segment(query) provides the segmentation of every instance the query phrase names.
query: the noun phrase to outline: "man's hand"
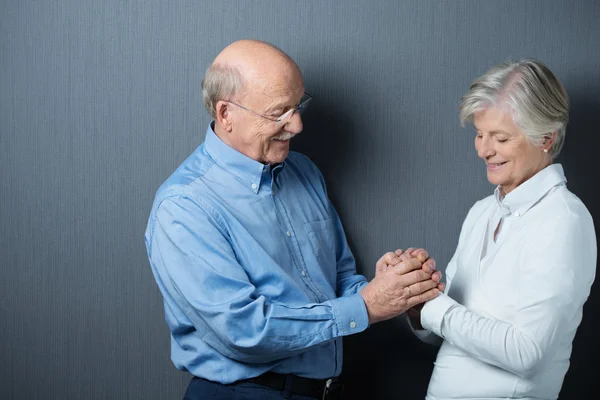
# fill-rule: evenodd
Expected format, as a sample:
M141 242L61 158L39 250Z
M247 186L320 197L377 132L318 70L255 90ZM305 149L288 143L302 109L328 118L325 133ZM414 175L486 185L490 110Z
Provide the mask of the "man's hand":
M405 251L398 249L393 252L386 253L380 258L376 264L376 276L380 273L397 264L401 261L410 259L411 258L417 258L422 264L423 262L422 268L425 272L434 273L436 264L434 259L430 257L427 251L421 248L413 248L411 247ZM439 290L443 290L443 286L442 288Z
M394 266L401 261L399 257L403 254L403 250L399 249L394 252L387 252L377 261L376 266L376 277L381 273L386 271L390 267Z
M428 257L428 254L425 249L409 248L406 251L398 250L394 253L398 258L400 260L406 260L415 257L421 260L425 259L426 261L423 266L423 268L427 268L427 270L435 270L435 260ZM421 311L423 307L423 302L407 310L407 315L409 316L412 326L416 329L424 329L421 324L420 319ZM444 291L445 287L444 283L439 283L438 288L440 292Z
M425 249L419 248L413 248L411 247L404 251L400 249L396 250L394 253L400 261L404 261L412 258L416 258L423 263L422 269L426 272L432 273L432 279L439 281L438 282L438 288L440 292L443 292L445 288L445 283L440 283L441 279L441 272L436 272L436 263L434 259L430 257L428 253ZM437 276L440 279L436 279Z
M435 265L430 262L425 267L420 259L428 260L428 254L419 252L420 256L407 255L401 260L403 253L399 251L395 253L387 253L376 263L376 276L360 293L366 304L370 324L389 319L402 313L414 306L434 298L440 293L438 287L441 274L437 271L433 273ZM398 260L397 264L391 265L396 259Z

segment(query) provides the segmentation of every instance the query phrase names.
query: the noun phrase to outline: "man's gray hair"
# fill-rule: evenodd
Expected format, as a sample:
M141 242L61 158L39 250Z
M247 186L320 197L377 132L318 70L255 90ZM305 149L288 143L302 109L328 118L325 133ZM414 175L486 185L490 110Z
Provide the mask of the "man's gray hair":
M202 87L203 101L206 109L213 118L216 118L216 105L218 101L231 99L243 89L243 78L241 73L234 67L217 64L213 64L208 68L202 81Z
M473 81L467 93L462 97L459 109L459 114L462 126L467 122L472 122L474 113L492 107L502 108L507 106L516 125L520 127L530 142L538 146L556 131L556 136L553 144L548 154L554 159L560 152L564 142L569 114L568 96L565 89L557 78L548 67L539 61L531 59L524 59L514 62L506 62L493 67L480 77Z

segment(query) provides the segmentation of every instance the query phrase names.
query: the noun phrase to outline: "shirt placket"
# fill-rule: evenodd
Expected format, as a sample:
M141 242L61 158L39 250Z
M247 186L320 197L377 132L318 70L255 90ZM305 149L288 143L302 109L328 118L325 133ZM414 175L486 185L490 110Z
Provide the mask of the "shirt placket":
M271 194L277 213L278 218L285 234L290 252L294 261L294 266L302 278L302 281L309 290L309 294L313 297L316 302L323 302L327 300L312 280L307 269L302 255L301 248L286 209L279 197L272 192Z

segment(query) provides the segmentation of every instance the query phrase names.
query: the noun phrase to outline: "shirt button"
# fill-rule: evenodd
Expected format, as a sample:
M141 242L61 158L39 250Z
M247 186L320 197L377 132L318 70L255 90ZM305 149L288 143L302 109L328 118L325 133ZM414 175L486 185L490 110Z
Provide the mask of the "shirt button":
M301 271L301 275L304 277L306 277L306 271L302 270L304 271Z
M356 329L356 325L357 325L355 321L351 321L350 324L350 328L354 329L355 327Z
M521 214L518 212L517 211L514 215L517 217L520 217Z
M256 189L257 188L257 184L254 183L251 185L252 189Z
M288 229L288 231L286 231L286 235L289 237L291 237L291 233Z

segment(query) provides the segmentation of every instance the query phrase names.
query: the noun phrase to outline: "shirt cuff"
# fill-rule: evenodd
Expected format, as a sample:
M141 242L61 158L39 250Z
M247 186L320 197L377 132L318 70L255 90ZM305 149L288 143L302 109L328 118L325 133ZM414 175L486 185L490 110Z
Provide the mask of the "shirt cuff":
M365 303L361 295L359 294L354 294L349 296L344 296L330 301L334 315L334 319L337 329L337 336L344 336L353 334L364 331L368 326L368 316Z
M442 327L444 317L448 311L450 309L457 304L452 298L441 292L437 297L425 303L421 312L421 324L426 330L430 331L443 338Z

